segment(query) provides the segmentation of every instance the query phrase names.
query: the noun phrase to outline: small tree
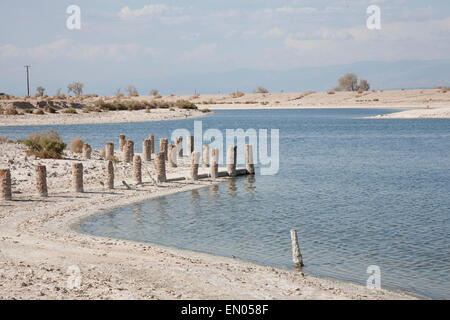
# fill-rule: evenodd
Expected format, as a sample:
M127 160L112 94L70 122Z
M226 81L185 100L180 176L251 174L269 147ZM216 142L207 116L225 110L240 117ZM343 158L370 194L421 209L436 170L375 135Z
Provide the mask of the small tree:
M73 82L67 86L69 95L72 92L77 96L81 95L83 91L83 88L84 84L79 82Z
M45 88L44 88L41 86L40 86L36 88L36 91L39 96L43 96L45 92Z
M159 95L159 93L157 89L152 89L149 94L150 95L155 96Z
M130 84L127 88L128 96L131 97L138 96L138 93L135 87L131 85Z
M338 85L339 86L335 87L335 91L356 91L359 89L358 86L358 79L356 75L352 73L348 73L338 79Z
M369 91L370 89L370 84L366 81L368 80L362 79L361 80L360 78L358 91Z
M265 88L261 86L257 86L259 87L257 89L252 92L254 93L268 93L268 90Z

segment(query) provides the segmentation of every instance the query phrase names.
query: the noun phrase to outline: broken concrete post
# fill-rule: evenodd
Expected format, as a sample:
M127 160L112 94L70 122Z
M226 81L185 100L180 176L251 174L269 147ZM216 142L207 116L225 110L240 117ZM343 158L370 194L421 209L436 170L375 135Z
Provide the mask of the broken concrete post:
M168 139L166 138L160 138L160 152L164 153L165 157L165 160L168 160Z
M236 167L237 151L237 147L235 146L229 146L227 150L226 166L227 172L229 176L234 177L236 176Z
M125 147L126 139L125 135L121 134L119 137L119 150L122 151L123 151L124 145Z
M142 176L141 157L138 155L134 155L133 160L133 174L134 180L137 185L142 184Z
M143 142L142 146L143 152L142 150L143 157L143 161L151 161L151 141L148 139L144 139Z
M111 159L114 157L114 144L110 142L107 142L105 146L105 158L106 160Z
M155 153L154 146L155 145L154 136L155 135L151 134L148 136L148 140L150 140L150 150L151 154L154 154Z
M176 144L178 155L179 157L183 157L183 150L182 143L183 139L180 135L179 138L178 136L176 140Z
M0 169L0 189L1 199L6 200L12 200L11 178L11 174L9 169Z
M133 159L134 155L134 142L132 141L127 141L124 146L123 151L123 161L126 163L131 163Z
M72 180L73 190L76 192L80 192L80 193L84 192L83 183L83 164L81 163L73 163L72 166Z
M209 146L207 145L203 145L202 150L202 167L204 168L208 168L209 166Z
M303 265L302 255L301 255L298 243L297 233L296 230L292 229L290 231L291 236L292 250L292 252L293 262L296 267L302 267Z
M92 149L89 144L83 144L82 147L82 158L86 160L87 160L91 159L91 155Z
M212 179L216 179L218 176L218 163L219 153L219 149L216 148L212 148L211 153L211 165L210 174Z
M37 165L35 166L36 178L36 185L37 191L39 196L43 197L47 197L48 195L47 182L47 175L46 166L42 165Z
M246 144L246 150L245 148L246 154L246 167L248 174L253 174L255 173L253 159L253 150L252 145L248 144Z
M198 152L192 152L191 157L191 161L190 178L193 180L198 180L198 169L199 165L200 153Z
M186 152L189 158L191 156L193 151L194 151L194 136L187 136L186 145Z
M168 156L169 166L173 168L177 167L177 152L176 145L172 144L169 144L168 149Z
M155 168L157 176L157 181L160 182L165 182L166 180L165 158L165 157L164 153L161 152L155 155Z
M112 161L110 160L108 160L106 164L106 182L105 186L106 185L108 189L114 189L114 166Z

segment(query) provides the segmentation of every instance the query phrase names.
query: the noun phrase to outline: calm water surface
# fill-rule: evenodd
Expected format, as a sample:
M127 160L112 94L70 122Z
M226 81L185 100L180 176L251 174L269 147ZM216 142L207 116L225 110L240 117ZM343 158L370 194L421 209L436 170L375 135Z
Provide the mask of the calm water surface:
M386 110L353 109L349 110L263 110L221 111L214 115L203 118L203 129L216 128L223 130L227 128L280 128L280 172L276 175L235 178L220 185L161 198L119 209L87 220L82 224L81 231L97 235L149 242L243 259L266 265L291 268L290 228L297 230L307 273L365 284L368 276L366 272L368 265L380 266L382 287L407 291L427 298L450 299L450 220L450 119L408 120L367 120L360 117L390 112ZM122 133L134 141L139 141L150 132L158 137L169 136L172 130L183 127L192 130L194 120L122 124L54 126L67 141L74 137L81 137L97 148ZM43 130L47 127L32 127L0 128L0 134L13 138L23 138L30 132Z

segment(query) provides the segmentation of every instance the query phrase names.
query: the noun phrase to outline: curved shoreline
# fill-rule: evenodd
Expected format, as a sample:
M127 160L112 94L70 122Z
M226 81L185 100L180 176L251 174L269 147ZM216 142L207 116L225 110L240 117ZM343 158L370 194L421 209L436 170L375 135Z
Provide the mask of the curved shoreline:
M216 299L417 299L409 294L384 290L371 290L356 284L307 275L303 276L297 272L258 265L250 262L158 245L125 240L93 236L78 232L75 228L83 219L123 206L179 192L192 190L224 181L220 179L216 182L205 179L195 182L187 181L169 182L157 187L147 183L132 191L120 186L111 193L89 183L85 194L77 194L60 189L50 193L50 197L44 200L28 193L14 194L15 201L0 204L0 239L0 267L4 281L0 287L0 299ZM70 266L77 266L81 271L82 283L80 289L68 289L67 282L70 276L67 271ZM186 166L173 176L186 174L188 160Z

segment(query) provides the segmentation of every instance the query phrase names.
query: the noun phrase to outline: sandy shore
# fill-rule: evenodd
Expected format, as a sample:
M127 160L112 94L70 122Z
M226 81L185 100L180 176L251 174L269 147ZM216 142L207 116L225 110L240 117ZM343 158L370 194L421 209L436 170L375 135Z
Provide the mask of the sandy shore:
M362 108L385 109L405 109L406 113L387 115L378 118L449 118L450 98L450 92L445 89L423 89L425 90L370 91L362 93L354 92L336 92L332 94L325 92L313 92L250 94L245 94L239 97L228 94L171 95L162 97L155 101L173 104L179 100L187 100L197 105L198 109L222 110L255 109L297 109L320 108ZM152 109L148 114L144 110L136 111L125 111L95 112L83 113L80 109L78 114L63 114L60 109L57 114L34 115L30 114L20 115L0 115L0 126L50 125L55 124L87 124L110 123L139 122L184 119L208 114L199 111L174 108L172 112L168 109ZM107 102L114 102L116 97L95 97L75 100L86 105L94 105L96 100L101 99ZM125 99L129 101L142 101L151 102L156 100L150 95ZM1 100L0 103L4 109L11 107L13 102ZM40 102L36 99L26 100L35 105ZM75 98L71 97L69 101L74 102Z
M444 107L442 108L432 108L418 109L402 111L388 114L380 115L373 117L369 117L367 118L384 119L425 119L450 118L450 107Z
M198 117L205 115L204 113L196 110L175 109L171 111L168 109L152 109L150 113L148 113L144 110L134 111L120 111L96 113L96 112L72 114L54 114L36 115L30 114L9 116L5 115L0 115L0 126L20 126L43 125L48 125L81 124L117 123L138 122L160 121L167 120L175 120Z
M224 177L216 181L209 180L169 182L153 186L148 175L154 173L153 162L143 164L144 185L137 187L132 184L131 166L120 163L115 167L116 187L112 193L101 186L105 164L98 151L94 151L92 160L83 160L85 181L85 194L76 194L70 191L70 171L72 161L78 161L79 155L67 152L67 157L74 160L34 160L25 158L23 146L12 144L0 144L0 167L12 169L14 201L0 202L0 299L412 299L410 295L382 290L371 290L359 285L304 275L298 272L262 266L234 259L181 250L155 245L93 236L79 233L77 229L82 219L111 210L117 207L183 191L187 191L226 181ZM49 197L44 199L35 195L34 184L34 167L36 163L46 164L48 172ZM168 177L187 176L189 170L187 158L181 158L177 169L168 168ZM80 269L82 282L80 288L70 289L71 277L67 270L73 270L74 266ZM130 191L120 184L122 180L133 186Z

